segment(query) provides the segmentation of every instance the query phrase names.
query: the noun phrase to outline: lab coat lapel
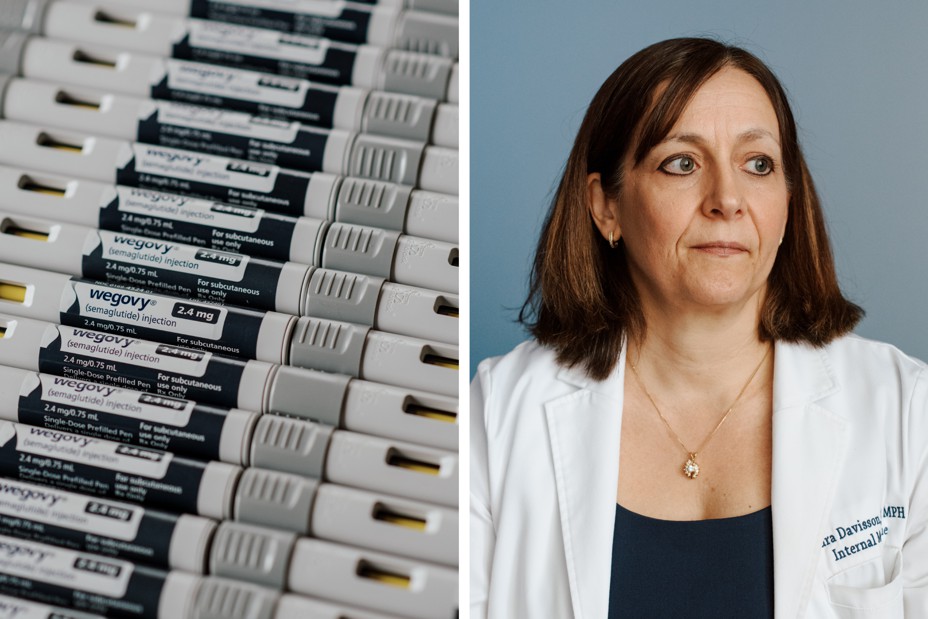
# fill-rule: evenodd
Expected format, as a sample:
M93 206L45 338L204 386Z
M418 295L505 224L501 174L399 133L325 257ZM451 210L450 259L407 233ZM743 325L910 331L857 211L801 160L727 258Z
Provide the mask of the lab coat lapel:
M783 343L776 346L773 398L772 504L774 552L775 615L778 619L804 616L820 554L824 517L832 501L839 467L844 457L846 420L838 413L822 407L816 402L839 389L825 351L807 346Z
M545 406L549 439L553 460L557 496L568 578L575 619L598 619L607 615L611 570L616 491L617 487L625 355L624 350L613 374L603 382L592 381L576 370L562 370L558 379L578 386L577 391L548 402Z

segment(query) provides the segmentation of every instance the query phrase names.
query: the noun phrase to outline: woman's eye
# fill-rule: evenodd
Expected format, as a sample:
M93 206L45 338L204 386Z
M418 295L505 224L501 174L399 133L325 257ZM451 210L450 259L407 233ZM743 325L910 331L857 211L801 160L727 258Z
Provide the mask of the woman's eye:
M748 163L747 170L749 173L761 176L765 176L773 172L774 166L773 160L765 156L753 157Z
M679 155L666 160L661 164L660 168L663 172L675 175L686 175L692 173L696 168L696 162L692 157L685 155Z

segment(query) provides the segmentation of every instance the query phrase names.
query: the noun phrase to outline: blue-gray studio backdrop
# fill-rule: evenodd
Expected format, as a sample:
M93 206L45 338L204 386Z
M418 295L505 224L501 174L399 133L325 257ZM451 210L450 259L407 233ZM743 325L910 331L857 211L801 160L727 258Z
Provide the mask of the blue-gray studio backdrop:
M679 36L712 36L748 48L771 66L788 90L800 128L801 141L824 204L841 284L846 295L866 309L868 315L856 330L860 335L893 343L912 355L928 361L928 2L813 1L759 2L750 0L706 2L671 0L632 2L596 0L476 0L471 5L471 374L481 358L504 353L528 336L514 318L524 298L532 250L558 178L587 105L602 81L627 57L653 42Z

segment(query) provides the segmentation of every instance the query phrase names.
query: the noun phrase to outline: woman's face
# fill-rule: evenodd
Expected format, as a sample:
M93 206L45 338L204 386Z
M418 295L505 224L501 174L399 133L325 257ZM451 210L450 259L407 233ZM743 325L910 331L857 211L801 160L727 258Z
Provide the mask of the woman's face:
M698 89L666 138L653 148L637 166L627 155L624 177L618 200L613 203L617 227L625 243L632 278L642 298L680 309L722 309L756 302L758 308L786 225L789 195L782 165L777 116L761 84L741 70L725 67Z

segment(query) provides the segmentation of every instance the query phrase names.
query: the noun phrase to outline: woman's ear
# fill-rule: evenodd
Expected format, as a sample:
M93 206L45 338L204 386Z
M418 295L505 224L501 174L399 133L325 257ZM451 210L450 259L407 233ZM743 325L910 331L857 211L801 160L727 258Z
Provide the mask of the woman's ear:
M604 238L614 247L621 235L621 231L618 213L618 206L616 201L606 196L602 186L600 173L590 173L587 179L588 207L595 224Z

